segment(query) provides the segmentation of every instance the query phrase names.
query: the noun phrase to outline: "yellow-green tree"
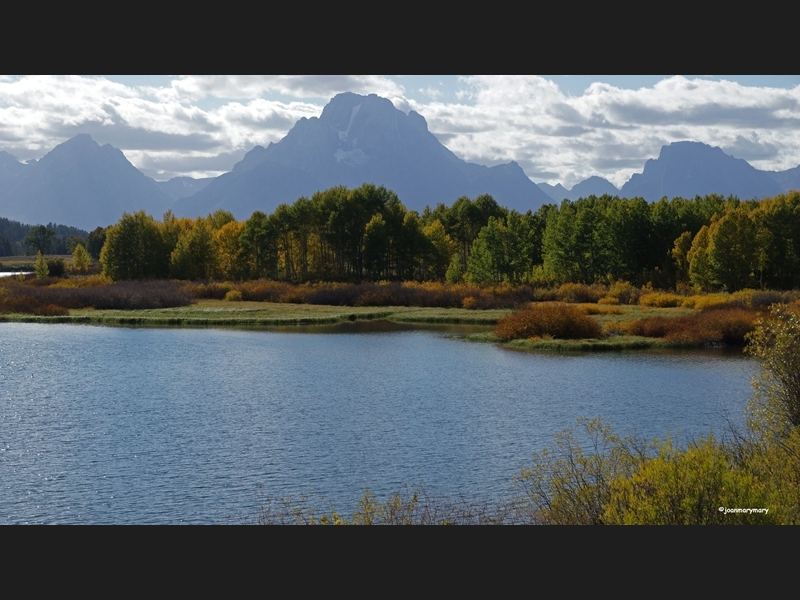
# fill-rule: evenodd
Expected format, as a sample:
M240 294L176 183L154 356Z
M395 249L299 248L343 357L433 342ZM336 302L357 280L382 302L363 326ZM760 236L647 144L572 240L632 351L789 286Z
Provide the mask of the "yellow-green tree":
M159 225L152 217L143 211L132 214L124 213L119 222L107 230L105 243L101 252L100 259L104 274L114 280L124 280L148 278L163 278L168 274L169 259Z
M37 258L35 262L34 267L37 278L46 278L49 274L49 268L46 260L40 250L37 253Z
M724 216L712 224L709 230L708 261L712 278L717 283L723 286L729 293L745 288L752 280L756 259L756 227L745 208L740 206L726 212Z
M692 233L689 231L685 231L675 240L670 254L676 266L676 282L687 282L689 278L690 263L688 256L692 246Z
M435 251L430 268L437 279L443 279L445 276L452 259L457 250L457 243L447 234L443 225L439 219L435 219L431 224L423 228L423 233L430 241Z
M687 259L689 263L689 274L692 284L698 288L706 290L711 287L713 279L711 269L709 262L708 250L710 241L709 236L709 227L704 225L693 239L691 247L687 255Z
M80 243L76 245L72 255L73 268L81 272L85 272L88 268L90 260L89 252Z
M214 240L213 232L208 220L198 217L190 231L182 233L170 258L172 275L179 279L209 279L215 274L217 263L217 250Z
M588 525L603 524L605 508L609 498L611 483L618 478L629 476L647 457L648 448L642 441L628 437L623 438L613 433L608 424L596 419L581 419L574 429L560 432L555 435L555 447L535 454L531 465L522 469L514 481L525 496L522 508L525 517L533 522L545 524L583 524Z
M748 342L746 350L760 361L759 374L753 379L754 395L748 406L749 421L751 428L766 434L769 439L788 437L791 431L800 425L800 315L797 307L789 307L777 304L771 309L769 317L760 319L754 331L747 336Z
M244 227L244 222L229 221L214 233L214 240L217 250L217 269L221 278L228 280L239 280L245 278L247 274L247 259L244 252L241 237Z

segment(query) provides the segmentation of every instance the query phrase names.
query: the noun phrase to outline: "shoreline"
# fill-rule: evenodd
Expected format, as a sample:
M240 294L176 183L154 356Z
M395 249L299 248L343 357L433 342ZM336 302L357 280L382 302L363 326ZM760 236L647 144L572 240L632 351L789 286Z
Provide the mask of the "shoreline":
M270 329L301 332L308 328L324 328L325 332L397 330L388 324L413 327L438 326L461 326L481 328L495 327L498 321L513 311L509 309L470 310L461 308L391 307L362 307L256 302L235 302L203 299L189 306L163 309L117 310L76 309L63 316L41 316L17 313L0 315L0 323L76 324L120 327ZM521 339L503 342L490 330L463 332L465 340L481 343L492 343L515 351L565 353L638 351L647 350L691 350L715 348L734 349L738 347L711 344L704 348L691 344L638 336L610 335L602 339L565 340L559 339ZM653 313L678 312L673 309L651 309ZM601 323L611 316L599 315Z

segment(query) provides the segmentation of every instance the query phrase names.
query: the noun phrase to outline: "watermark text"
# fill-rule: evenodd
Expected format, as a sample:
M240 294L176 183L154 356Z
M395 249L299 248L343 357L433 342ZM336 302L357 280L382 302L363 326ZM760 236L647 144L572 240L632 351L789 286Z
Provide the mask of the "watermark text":
M768 508L732 508L720 506L718 509L719 512L726 514L768 514L769 510Z

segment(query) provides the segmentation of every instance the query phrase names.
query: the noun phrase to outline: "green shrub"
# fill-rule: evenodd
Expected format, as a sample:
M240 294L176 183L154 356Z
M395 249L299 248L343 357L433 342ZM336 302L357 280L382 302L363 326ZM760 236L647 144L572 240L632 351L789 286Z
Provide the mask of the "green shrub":
M576 428L556 433L554 448L544 450L534 455L531 465L523 468L513 481L523 494L521 509L524 521L542 524L581 525L602 524L610 493L611 482L618 478L629 476L647 457L647 446L643 441L632 438L622 438L612 433L609 425L597 419L589 420L584 418L579 420Z
M685 450L679 450L671 440L663 444L658 455L641 464L633 474L616 477L611 483L602 518L603 524L631 524L682 525L775 523L775 510L770 511L766 489L749 471L736 468L721 446L710 437L694 444ZM737 508L767 509L766 513L725 512Z
M50 277L63 277L66 271L66 265L63 259L58 257L46 259L48 269Z
M618 303L621 304L631 305L636 304L642 294L641 290L635 287L631 283L624 281L618 281L610 286L607 296L600 300L609 299L617 299Z
M753 382L755 393L748 407L751 419L751 425L758 429L766 428L773 436L786 437L792 430L800 425L800 307L794 306L774 305L770 312L769 317L760 319L752 332L747 337L748 342L747 351L760 360L760 370Z

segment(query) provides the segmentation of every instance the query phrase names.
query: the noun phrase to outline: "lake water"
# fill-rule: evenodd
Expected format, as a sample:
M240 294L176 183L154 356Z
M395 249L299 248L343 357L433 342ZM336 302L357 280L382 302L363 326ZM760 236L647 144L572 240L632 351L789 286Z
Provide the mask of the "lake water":
M148 329L5 323L0 328L0 523L207 523L254 521L263 494L273 498L306 494L321 496L346 513L367 487L379 497L422 481L433 492L482 498L501 497L511 489L509 481L532 454L551 443L553 433L572 426L578 417L603 416L616 431L660 438L672 433L684 441L709 433L724 434L728 420L740 425L756 363L738 354L715 352L614 353L567 355L522 353L460 339L449 329L421 330L396 325L388 331L362 331L356 323L347 333L332 327L315 333L205 329Z

